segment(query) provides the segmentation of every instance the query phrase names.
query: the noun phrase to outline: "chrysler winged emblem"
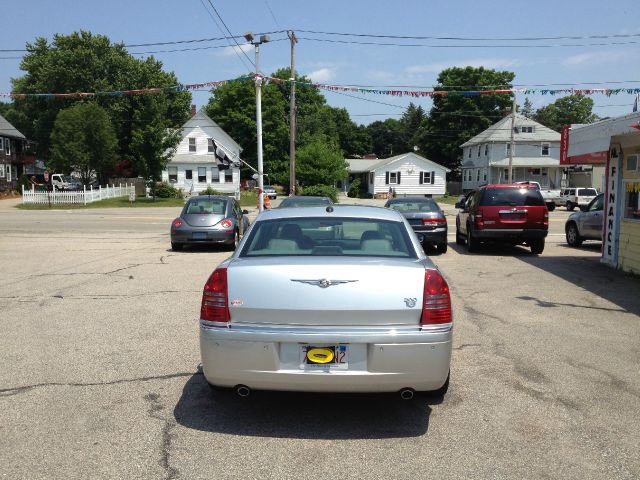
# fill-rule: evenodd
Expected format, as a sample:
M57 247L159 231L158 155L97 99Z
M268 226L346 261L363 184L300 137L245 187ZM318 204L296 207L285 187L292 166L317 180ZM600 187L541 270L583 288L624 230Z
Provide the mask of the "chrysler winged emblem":
M331 286L340 284L356 282L359 280L339 280L317 279L291 279L291 281L296 282L303 283L315 286L319 286L321 288L327 288Z

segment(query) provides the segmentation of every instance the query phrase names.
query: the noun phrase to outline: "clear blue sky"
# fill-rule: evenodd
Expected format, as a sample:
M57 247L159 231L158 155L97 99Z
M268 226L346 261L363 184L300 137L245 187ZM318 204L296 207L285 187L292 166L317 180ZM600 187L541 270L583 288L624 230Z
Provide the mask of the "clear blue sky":
M493 2L466 1L430 2L423 0L390 2L353 0L296 1L276 0L210 0L232 33L237 34L293 29L301 39L296 48L297 71L319 82L344 85L391 86L432 86L443 67L468 65L515 71L517 85L569 84L578 87L640 87L640 28L637 5L628 1L579 1ZM222 37L222 33L212 18L221 25L207 0L135 0L121 1L26 0L2 5L3 25L0 29L0 49L19 49L39 36L50 38L56 33L66 34L82 29L108 36L113 41L135 44ZM158 53L154 55L185 84L234 78L253 68L246 57L228 48L211 48L203 50ZM329 104L347 108L354 121L364 124L390 117L398 118L411 100L379 95L355 95L368 101L324 91ZM595 39L465 41L407 40L403 43L429 44L433 47L406 47L315 41L309 38L384 43L402 43L395 39L333 36L305 33L299 30L385 35L492 38L622 35L633 36ZM273 42L261 48L260 70L267 75L290 64L289 43L284 33L272 35ZM612 116L631 112L633 95L621 94L607 98L601 94L593 97L598 116ZM0 92L11 91L10 79L21 75L18 59L0 58ZM131 53L206 46L224 46L226 41L204 43L130 48ZM536 108L554 101L557 97L529 95ZM194 92L194 102L200 107L207 103L209 92ZM432 106L428 99L414 100L428 110ZM0 57L15 57L20 53L0 52ZM433 45L456 45L456 48L437 48ZM536 45L553 45L548 48L531 48ZM253 61L253 49L245 51ZM521 105L525 95L519 94L518 101ZM560 47L561 43L581 46Z

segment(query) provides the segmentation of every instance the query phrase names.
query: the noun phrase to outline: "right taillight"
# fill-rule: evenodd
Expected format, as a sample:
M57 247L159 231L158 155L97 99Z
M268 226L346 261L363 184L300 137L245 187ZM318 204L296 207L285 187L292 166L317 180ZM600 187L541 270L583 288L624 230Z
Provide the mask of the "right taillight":
M425 272L424 295L421 321L421 325L443 324L452 322L452 315L450 294L448 285L446 281L438 271L429 269Z
M219 322L229 322L230 318L228 303L228 295L227 272L227 268L217 268L209 278L204 287L201 308L201 319L206 321Z

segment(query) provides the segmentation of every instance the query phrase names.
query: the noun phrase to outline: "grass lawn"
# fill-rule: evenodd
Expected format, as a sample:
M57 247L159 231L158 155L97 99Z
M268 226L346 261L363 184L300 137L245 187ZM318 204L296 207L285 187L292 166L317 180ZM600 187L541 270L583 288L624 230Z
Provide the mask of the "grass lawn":
M258 197L256 191L241 191L240 206L245 207L256 207L258 201Z
M155 198L157 199L142 197L137 197L135 202L130 203L128 197L123 196L115 198L107 199L87 204L88 205L76 204L58 204L49 206L48 204L21 204L16 207L20 209L34 210L63 209L61 210L78 209L107 208L134 208L157 207L181 207L185 204L185 199L175 198Z
M447 195L435 198L436 202L439 203L453 205L458 202L458 196L452 196Z

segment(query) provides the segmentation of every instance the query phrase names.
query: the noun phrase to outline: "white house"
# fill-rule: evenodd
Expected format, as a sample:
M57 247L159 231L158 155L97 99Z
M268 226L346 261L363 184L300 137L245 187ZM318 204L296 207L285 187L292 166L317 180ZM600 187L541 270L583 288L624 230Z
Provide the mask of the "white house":
M446 175L450 170L413 152L410 152L384 159L347 159L350 184L358 177L363 184L367 185L367 191L375 197L387 194L391 188L398 195L414 195L418 196L431 195L443 195L446 190Z
M544 188L557 189L561 188L563 169L560 165L560 134L520 114L515 114L513 165L513 181L537 181ZM508 168L510 152L511 124L511 115L506 117L461 145L463 156L461 164L462 184L463 191L467 191L484 184L508 183Z
M182 138L172 159L162 173L162 180L170 183L177 188L182 189L186 192L195 193L202 191L210 187L219 192L227 194L232 194L239 198L240 184L240 155L242 148L214 121L201 110L187 121L182 128ZM225 162L229 168L219 168L220 162L216 160L216 149L219 156L226 156L231 162Z

